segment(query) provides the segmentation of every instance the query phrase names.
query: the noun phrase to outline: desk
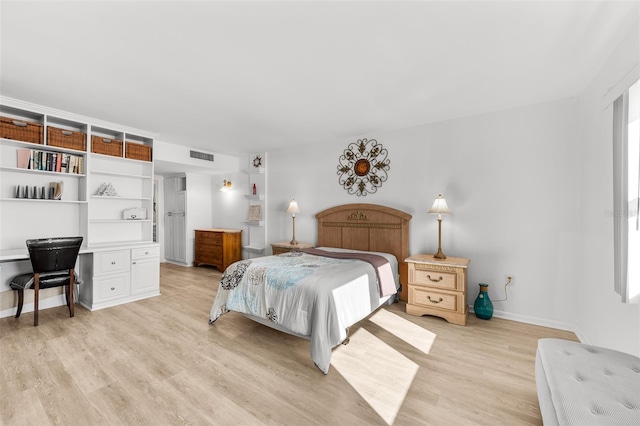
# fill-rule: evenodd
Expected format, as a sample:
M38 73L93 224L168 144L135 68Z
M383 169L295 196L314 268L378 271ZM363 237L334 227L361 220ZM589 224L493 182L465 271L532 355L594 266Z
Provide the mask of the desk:
M90 311L159 295L159 244L151 242L132 243L103 245L87 247L83 245L80 250L76 270L79 277L83 282L76 300ZM14 276L23 273L32 272L27 247L19 249L0 250L0 318L16 315L16 297L9 284ZM59 288L42 290L39 309L65 305L65 299ZM118 272L119 285L105 285L105 280L115 278L95 263L110 258L122 265ZM31 312L34 306L26 301L22 312ZM117 293L117 297L108 297L104 291Z

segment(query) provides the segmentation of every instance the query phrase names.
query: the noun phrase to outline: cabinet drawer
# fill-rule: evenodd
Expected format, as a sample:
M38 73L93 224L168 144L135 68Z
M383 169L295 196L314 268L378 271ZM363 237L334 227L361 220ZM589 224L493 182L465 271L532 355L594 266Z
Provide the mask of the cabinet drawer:
M148 247L133 249L131 251L131 260L153 257L159 257L160 251L158 246L153 247Z
M130 280L128 272L127 274L117 274L105 277L97 278L94 279L94 288L96 295L94 302L101 302L113 299L124 297L129 295L129 290Z
M210 232L196 231L195 240L196 244L206 244L221 245L223 238L223 234L219 232Z
M447 272L431 269L428 268L422 265L417 265L413 268L410 268L410 275L409 279L412 284L423 285L453 290L461 290L463 289L458 287L457 276L456 272Z
M462 303L462 293L453 293L436 291L428 288L410 285L409 290L409 304L452 311L458 311L461 303Z
M130 268L130 250L117 250L119 251L99 252L94 254L94 276L98 276L102 275L115 273L128 272Z

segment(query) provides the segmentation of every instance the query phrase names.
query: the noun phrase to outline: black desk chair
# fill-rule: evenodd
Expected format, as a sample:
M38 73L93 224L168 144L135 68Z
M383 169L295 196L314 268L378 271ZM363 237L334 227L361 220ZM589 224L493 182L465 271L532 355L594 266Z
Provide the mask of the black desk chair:
M24 298L24 290L34 288L34 326L38 326L38 314L39 290L54 287L65 286L66 301L70 313L70 317L74 317L74 309L73 292L75 277L74 269L83 237L60 237L56 238L33 239L26 242L32 266L33 272L19 275L12 279L10 287L18 292L18 306L15 318L19 317L22 310Z

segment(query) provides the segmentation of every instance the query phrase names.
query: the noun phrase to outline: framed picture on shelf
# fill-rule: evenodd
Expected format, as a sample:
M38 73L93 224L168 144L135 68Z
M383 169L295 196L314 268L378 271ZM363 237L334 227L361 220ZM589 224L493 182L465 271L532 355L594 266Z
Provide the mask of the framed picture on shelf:
M249 206L249 212L248 221L254 222L256 221L260 221L261 219L261 206L259 205L253 205Z

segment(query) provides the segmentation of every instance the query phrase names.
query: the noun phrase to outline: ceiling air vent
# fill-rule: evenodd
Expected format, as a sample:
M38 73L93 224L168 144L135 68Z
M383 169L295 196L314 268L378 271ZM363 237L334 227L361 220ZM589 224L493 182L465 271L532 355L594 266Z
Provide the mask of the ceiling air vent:
M212 154L206 153L190 150L190 157L193 158L214 162L214 155Z

